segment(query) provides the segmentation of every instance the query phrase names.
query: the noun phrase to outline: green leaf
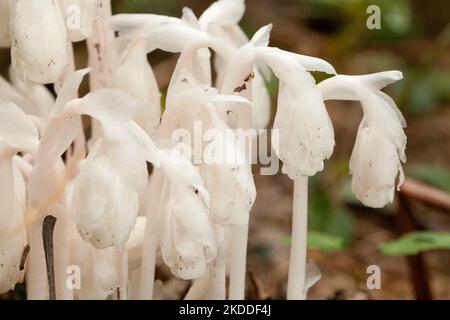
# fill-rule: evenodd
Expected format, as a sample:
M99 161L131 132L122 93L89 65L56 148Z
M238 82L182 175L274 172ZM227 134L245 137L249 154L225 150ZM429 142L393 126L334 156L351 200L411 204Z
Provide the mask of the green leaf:
M418 166L412 169L410 173L411 176L417 179L436 187L445 191L450 192L450 171L442 167L432 166L428 166L424 165L422 166Z
M325 250L339 250L343 248L344 242L343 238L338 237L324 233L319 232L315 231L310 231L308 234L308 248L314 249Z
M309 208L308 222L312 230L328 234L342 239L345 246L351 241L353 234L353 216L345 207L333 205L323 192L318 192L312 197Z
M379 249L380 249L383 254L396 256L401 255L414 255L420 252L431 250L446 249L450 249L450 232L438 232L422 231L420 232L414 232L407 234L403 236L397 240L387 243L380 245Z
M342 238L338 237L328 234L320 232L314 231L309 231L307 238L307 244L308 248L312 249L325 250L341 250L344 246L344 242ZM290 245L292 238L289 234L281 238L283 244Z

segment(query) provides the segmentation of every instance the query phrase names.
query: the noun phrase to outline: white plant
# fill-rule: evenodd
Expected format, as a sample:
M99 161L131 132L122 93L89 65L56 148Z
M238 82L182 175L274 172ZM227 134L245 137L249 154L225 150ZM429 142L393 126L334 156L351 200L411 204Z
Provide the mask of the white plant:
M175 277L194 281L185 299L244 299L248 232L251 221L250 213L257 194L251 166L251 147L239 138L239 130L267 128L270 117L270 98L264 81L274 74L280 81L272 142L276 154L283 163L282 172L294 181L292 241L287 292L287 299L306 299L308 289L320 278L320 269L307 257L308 177L324 169L324 162L333 154L334 130L323 101L332 99L361 101L364 113L350 161L353 192L364 205L381 207L392 201L398 175L400 187L403 177L401 162L405 162L406 137L403 131L405 121L392 99L379 89L402 78L401 72L391 71L359 76L338 75L331 64L318 58L293 53L269 46L271 25L263 26L249 40L238 24L246 10L244 0L217 0L198 19L190 9L184 8L181 18L147 14L119 14L111 17L110 0L0 0L0 47L11 47L10 81L0 78L0 293L11 289L26 277L28 299L47 299L55 294L57 299L105 299L109 297L152 299L162 295L155 281L155 268L158 263L165 263ZM180 54L168 88L162 113L160 89L146 55L157 49ZM50 214L57 218L54 234L54 274L49 274L42 235L44 217ZM89 56L87 69L75 70L72 42L86 41ZM77 265L81 272L81 288L67 287L67 267ZM89 72L90 93L78 98L78 89ZM311 71L327 73L333 76L317 84ZM195 135L198 122L208 134L198 139ZM57 94L55 99L44 84L53 84ZM91 124L91 132L84 129L82 118ZM27 257L27 244L32 249Z

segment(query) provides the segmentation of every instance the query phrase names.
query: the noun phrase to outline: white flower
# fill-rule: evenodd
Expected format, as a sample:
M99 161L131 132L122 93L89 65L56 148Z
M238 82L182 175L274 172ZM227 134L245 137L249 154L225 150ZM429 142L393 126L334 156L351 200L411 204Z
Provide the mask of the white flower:
M204 186L198 171L181 153L172 149L160 150L159 156L161 165L161 169L156 169L150 180L149 190L151 199L151 194L159 193L159 203L150 204L157 217L161 249L164 262L169 266L173 274L183 279L193 279L201 277L205 272L209 263L214 259L217 252L217 247L212 223L208 208L210 203L209 195Z
M151 136L155 133L156 129L159 125L161 116L160 95L159 89L155 77L147 59L146 44L142 38L136 38L129 46L125 52L118 66L113 75L112 82L112 86L127 92L139 100L140 104L139 110L135 118L136 123L138 124Z
M145 190L147 183L147 160L155 163L156 149L147 135L133 122L128 122L123 125L102 129L107 131L105 135L97 139L81 169L79 176L76 178L73 197L73 208L78 229L83 239L90 242L97 248L105 248L111 246L122 248L129 237L134 226L139 206L139 197Z
M252 88L248 80L248 76L256 62L263 63L270 67L274 73L280 80L277 111L273 129L278 130L279 142L274 138L274 149L278 156L283 162L283 172L293 179L301 175L306 175L310 176L323 169L323 161L331 156L334 145L334 133L332 125L318 89L313 78L308 71L319 71L329 73L335 73L334 68L328 63L320 59L287 52L277 48L267 47L269 40L271 25L260 29L253 37L250 42L239 49L230 61L222 87L221 92L226 94L236 92L244 96L248 96Z
M219 110L232 107L246 107L250 103L244 98L233 95L220 95L217 89L204 85L199 84L192 73L193 51L185 50L180 57L168 90L166 110L160 127L159 138L170 139L172 132L176 129L184 129L189 131L191 137L197 138L192 124L201 123L203 132L212 135L204 143L201 156L195 148L198 141L182 142L187 143L189 148L195 152L194 157L200 156L202 164L199 168L211 198L211 213L215 222L224 225L241 225L248 220L248 214L256 197L256 192L250 165L245 156L245 151L238 138L235 134L219 116ZM202 135L202 140L208 137Z
M63 85L52 109L41 140L30 179L30 203L40 202L51 197L58 189L63 187L66 179L65 168L61 162L61 155L70 147L79 129L80 115L88 115L100 122L102 130L100 137L96 140L88 157L75 181L72 204L78 228L84 239L91 242L96 248L103 248L114 245L121 248L128 238L135 221L138 209L137 198L145 189L147 182L147 160L157 164L156 149L150 139L141 128L131 121L135 116L139 106L134 98L117 89L101 89L93 92L80 99L71 100L88 70L80 70L70 75Z
M92 35L94 22L100 16L99 4L99 0L59 0L60 5L63 17L64 17L68 40L72 42L78 42L90 37Z
M0 292L2 293L14 288L16 283L22 281L23 275L23 270L20 270L20 264L23 251L27 243L27 239L24 219L26 204L26 188L24 178L17 164L17 161L13 161L15 154L19 151L31 153L35 153L38 145L38 135L37 131L29 117L18 107L12 103L2 102L0 106L0 217Z
M55 0L12 0L11 30L12 46L11 53L12 63L15 68L23 79L38 83L54 83L59 79L68 63L68 57L66 47L67 37L63 19L60 11L58 2Z
M406 125L405 120L392 99L387 95L379 90L387 85L402 79L401 71L388 71L360 76L349 76L339 75L328 79L320 83L319 87L325 100L335 99L340 100L360 100L362 105L364 116L359 127L357 136L350 162L350 172L352 176L352 189L358 199L365 205L377 208L382 207L393 200L397 175L399 178L398 188L403 183L403 171L400 163L406 161L405 150L407 140L403 130Z

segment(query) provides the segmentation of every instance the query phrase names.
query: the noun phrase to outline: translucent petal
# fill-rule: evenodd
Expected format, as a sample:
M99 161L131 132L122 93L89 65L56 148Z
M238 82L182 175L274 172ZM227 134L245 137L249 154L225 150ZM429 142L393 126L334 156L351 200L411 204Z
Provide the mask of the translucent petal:
M210 5L202 14L199 20L201 26L204 30L210 23L214 23L223 26L235 25L238 24L244 14L245 8L245 4L244 0L218 0Z
M23 79L32 81L38 83L52 83L58 80L66 67L68 60L66 45L67 38L63 18L60 11L59 4L54 0L31 1L27 0L16 0L13 6L11 19L12 29L12 45L11 56L13 65Z
M0 102L0 138L4 139L11 147L19 149L21 151L25 151L32 154L35 154L39 143L37 130L30 118L19 107L12 103L6 102Z

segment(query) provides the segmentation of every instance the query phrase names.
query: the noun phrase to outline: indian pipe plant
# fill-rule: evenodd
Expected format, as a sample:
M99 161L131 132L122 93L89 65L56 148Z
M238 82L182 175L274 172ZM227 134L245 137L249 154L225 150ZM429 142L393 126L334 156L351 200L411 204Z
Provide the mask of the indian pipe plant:
M400 71L388 71L366 75L339 75L331 64L321 59L289 52L269 45L271 25L263 26L249 40L239 25L245 9L244 0L217 0L198 18L186 7L179 18L150 14L111 14L111 0L0 0L0 46L11 48L11 64L8 81L0 77L0 293L13 289L17 283L25 282L27 299L153 299L161 296L162 287L155 282L155 265L165 263L175 277L193 281L185 299L244 299L248 232L251 212L256 196L250 157L252 147L238 139L238 130L267 128L271 114L270 98L264 82L273 75L279 79L278 99L272 134L272 147L283 164L282 172L294 181L291 249L287 290L287 299L306 299L308 290L320 277L320 270L307 256L308 177L324 169L324 161L332 155L335 143L333 127L324 104L326 100L359 100L364 111L350 162L353 192L365 206L382 207L393 200L394 193L403 180L401 163L405 161L406 136L403 131L406 122L392 99L380 89L403 78ZM158 49L180 54L162 106L160 91L146 54ZM183 149L196 150L197 140L173 141L174 133L181 129L195 137L195 123L220 134L199 141L204 149L221 150L232 161L207 161L205 153L188 154ZM85 69L75 70L73 42L86 41L89 58ZM81 286L68 285L68 271L75 266L79 268ZM90 92L82 97L77 96L80 83L89 75ZM327 73L332 76L317 84L311 71ZM84 129L82 118L90 123L89 130ZM47 88L53 83L56 99Z

